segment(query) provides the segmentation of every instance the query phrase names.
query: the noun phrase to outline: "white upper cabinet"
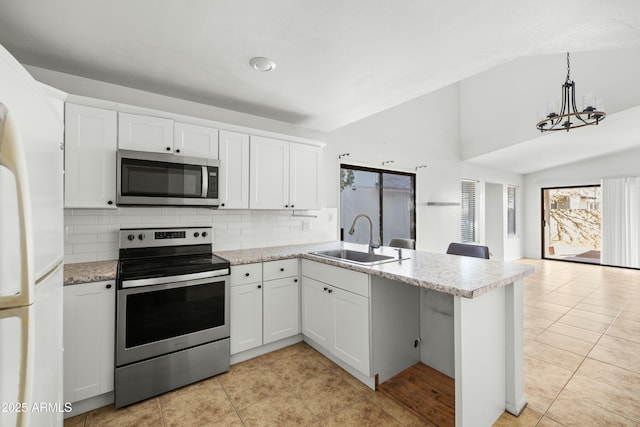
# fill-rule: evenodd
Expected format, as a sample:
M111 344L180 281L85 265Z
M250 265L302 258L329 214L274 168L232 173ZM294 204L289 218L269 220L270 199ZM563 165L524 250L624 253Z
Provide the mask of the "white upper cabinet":
M319 209L320 205L319 176L320 168L320 148L303 144L289 142L271 138L252 136L250 151L250 202L249 207L253 209Z
M220 162L219 191L220 209L249 209L249 135L240 133L221 130L219 134L219 156Z
M320 209L320 181L319 177L320 171L321 149L319 147L295 143L290 143L290 187L289 191L290 199L290 207L300 209Z
M65 109L65 208L116 208L116 160L117 138L117 113L113 111L67 103Z
M290 209L289 196L289 142L265 137L251 136L250 153L250 209Z
M172 153L174 151L173 144L173 120L163 118L131 114L127 113L118 113L118 145L120 149L125 149L152 152Z
M218 130L213 128L177 122L174 122L174 135L173 152L180 155L194 157L213 159L218 159Z

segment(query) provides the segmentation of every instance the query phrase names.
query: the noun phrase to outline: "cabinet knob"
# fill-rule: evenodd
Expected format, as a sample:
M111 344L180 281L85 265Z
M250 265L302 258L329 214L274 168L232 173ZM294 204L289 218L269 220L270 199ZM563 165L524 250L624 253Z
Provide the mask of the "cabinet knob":
M323 288L324 291L328 291L328 288L326 287Z
M284 268L280 268L280 271L283 272L284 272Z
M176 149L175 153L176 151L176 153L180 153L180 149Z
M225 205L225 203L221 203L221 206L224 207Z
M166 147L167 152L168 151L171 151L171 147Z
M111 284L107 284L106 287L107 289L111 289L112 285Z
M248 273L245 273L245 276L248 277L250 276L250 273L246 272Z
M328 293L332 293L334 291L332 289L328 289Z
M291 208L294 208L294 205L292 203Z
M286 206L285 204L285 208L288 208L289 207L288 203Z
M294 279L294 283L297 283L298 281L298 279Z
M106 203L109 205L113 205L113 201L111 200L110 200Z
M262 288L262 285L258 285L257 288L260 289Z

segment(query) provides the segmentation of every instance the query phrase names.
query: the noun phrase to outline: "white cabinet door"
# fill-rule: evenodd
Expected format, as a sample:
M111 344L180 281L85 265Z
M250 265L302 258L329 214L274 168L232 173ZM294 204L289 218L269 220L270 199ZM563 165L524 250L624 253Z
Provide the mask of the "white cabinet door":
M174 135L173 152L183 156L187 156L211 159L218 159L218 130L213 128L176 122L174 124Z
M320 171L321 149L320 147L313 146L295 143L290 143L290 207L297 209L320 209L320 181L319 177Z
M369 299L337 288L333 288L332 293L333 339L332 351L334 355L366 375L370 375L369 316Z
M332 345L333 321L332 322L331 305L332 298L328 291L328 285L313 279L303 276L302 281L302 326L303 334L311 338L325 348L330 350Z
M64 297L64 400L68 402L74 402L109 392L113 390L114 366L115 308L115 283L110 281L64 286Z
M173 153L173 121L169 119L123 113L119 113L118 116L119 123L118 128L118 144L119 148L133 150L153 152Z
M289 194L289 142L275 139L256 136L251 136L250 147L250 209L290 209Z
M230 287L230 342L231 354L237 353L262 345L262 284L260 282Z
M65 104L65 208L115 208L116 185L117 114L115 111L106 110L74 104Z
M220 204L219 208L224 209L249 209L249 135L233 132L221 130L219 134L219 158L221 163L220 167L219 188L219 196Z
M299 282L297 276L280 279L265 281L263 297L264 313L263 323L264 331L263 335L265 344L298 334L300 331L300 301Z

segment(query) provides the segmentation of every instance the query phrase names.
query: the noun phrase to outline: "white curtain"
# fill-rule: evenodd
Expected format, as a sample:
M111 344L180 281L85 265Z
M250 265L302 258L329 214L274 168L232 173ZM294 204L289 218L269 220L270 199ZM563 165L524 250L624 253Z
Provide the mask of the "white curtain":
M628 177L624 178L602 179L602 243L601 264L640 268L640 177Z

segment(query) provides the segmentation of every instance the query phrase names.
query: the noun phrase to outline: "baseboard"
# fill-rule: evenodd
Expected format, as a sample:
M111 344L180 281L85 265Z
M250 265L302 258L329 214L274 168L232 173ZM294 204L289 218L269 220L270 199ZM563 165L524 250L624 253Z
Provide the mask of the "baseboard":
M114 391L103 394L72 403L72 408L70 412L64 414L64 419L79 415L93 410L101 407L109 405L114 403Z
M293 336L274 342L241 352L240 353L232 354L230 360L231 365L239 363L280 349L297 343L303 341L303 334L298 334Z

